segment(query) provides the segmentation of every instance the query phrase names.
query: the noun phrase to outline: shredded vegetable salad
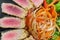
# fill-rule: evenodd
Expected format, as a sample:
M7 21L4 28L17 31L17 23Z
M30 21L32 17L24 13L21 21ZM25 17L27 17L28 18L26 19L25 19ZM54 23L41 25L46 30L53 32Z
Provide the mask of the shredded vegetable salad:
M14 31L10 30L13 32L7 31L9 32L5 32L5 30L5 29L4 30L4 32L1 32L2 36L1 34L1 40L60 40L60 0L12 0L14 2L12 3L11 3L7 2L9 3L4 3L4 1L1 5L2 13L3 14L8 16L2 16L4 17L0 18L0 27L3 28L5 28L8 29L9 27L9 29L12 28L16 30ZM20 29L18 31L16 29ZM27 32L24 31L25 29L26 31Z
M28 11L28 14L26 20L27 27L29 31L33 36L36 40L60 40L60 1L58 0L44 0L43 4L39 7L38 8L37 7L35 11L33 8Z

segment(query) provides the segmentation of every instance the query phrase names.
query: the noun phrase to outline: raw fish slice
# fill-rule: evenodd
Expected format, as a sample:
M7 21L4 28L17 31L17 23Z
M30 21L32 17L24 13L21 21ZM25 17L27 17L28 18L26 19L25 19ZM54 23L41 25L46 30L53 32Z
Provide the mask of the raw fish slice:
M43 0L31 0L32 2L35 6L35 7L39 7L43 2Z
M19 5L26 9L26 8L29 9L33 7L31 2L29 1L31 0L12 0L15 2Z
M11 17L5 17L1 19L0 20L0 27L7 28L24 28L25 26L25 21L26 20L17 18Z
M23 9L22 8L10 3L2 3L1 8L2 8L2 12L6 13L7 14L13 15L18 17L23 18L26 16L27 12Z
M31 35L27 38L23 40L35 40Z
M11 30L7 32L2 32L1 35L2 35L1 40L20 40L26 38L28 36L28 32L26 30L22 29L18 29L16 30Z

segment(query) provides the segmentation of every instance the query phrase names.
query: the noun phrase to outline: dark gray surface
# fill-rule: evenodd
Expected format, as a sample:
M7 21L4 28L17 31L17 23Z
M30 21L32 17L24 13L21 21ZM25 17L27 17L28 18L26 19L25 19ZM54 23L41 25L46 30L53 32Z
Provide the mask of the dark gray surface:
M4 14L2 13L1 4L4 3L12 3L16 5L18 5L11 0L0 0L0 18L7 16L12 16L10 15ZM0 29L0 38L1 36L1 32L8 30L11 30L11 28L5 28L7 29L1 28ZM13 28L12 27L12 29L13 29ZM1 40L1 37L0 39Z
M2 14L1 9L1 4L4 3L8 3L6 2L11 3L12 3L12 0L0 0L0 18L6 16L5 14Z
M0 18L4 17L5 16L9 16L11 15L2 14L1 9L1 4L4 3L12 3L16 5L18 5L11 0L0 0Z

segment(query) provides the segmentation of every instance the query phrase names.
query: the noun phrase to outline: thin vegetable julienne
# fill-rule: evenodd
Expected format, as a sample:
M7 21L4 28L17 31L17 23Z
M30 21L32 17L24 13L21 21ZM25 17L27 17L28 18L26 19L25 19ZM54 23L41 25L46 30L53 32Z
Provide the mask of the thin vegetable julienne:
M52 3L48 5L49 4L45 1L47 0L44 0L44 1L43 5L41 9L37 9L39 10L35 12L36 13L32 12L29 14L27 15L31 15L29 16L31 17L27 16L29 19L28 20L31 25L28 25L28 28L30 29L28 29L31 34L32 34L36 40L42 40L40 39L47 40L50 38L51 38L51 37L55 31L56 27L56 23L57 13L56 13L54 4L56 0L52 2ZM33 32L37 35L34 36L35 35L31 32ZM48 21L50 24L48 26ZM32 17L33 17L33 18L32 19ZM52 25L52 26L51 27L51 25ZM35 27L36 27L36 28L35 29ZM46 33L46 31L47 31L47 32ZM48 34L48 35L47 36L47 34ZM37 38L37 36L38 36L38 37Z

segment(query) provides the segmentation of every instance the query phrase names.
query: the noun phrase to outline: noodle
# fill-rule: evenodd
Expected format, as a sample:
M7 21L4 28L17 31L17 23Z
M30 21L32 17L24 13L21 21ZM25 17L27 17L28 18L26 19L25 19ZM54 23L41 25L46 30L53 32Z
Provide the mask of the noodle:
M60 28L56 25L56 18L57 18L57 16L58 15L57 12L55 11L55 6L54 6L54 3L58 2L58 0L54 0L51 4L48 5L47 3L46 0L44 0L43 6L41 8L39 8L36 11L30 13L30 18L27 16L28 17L27 19L30 21L28 23L31 23L28 26L29 29L28 30L29 30L29 32L33 35L34 38L37 40L42 40L43 39L43 40L47 40L52 37L55 31L56 28L59 30L60 33ZM29 14L28 14L29 15ZM29 18L29 19L28 18Z

